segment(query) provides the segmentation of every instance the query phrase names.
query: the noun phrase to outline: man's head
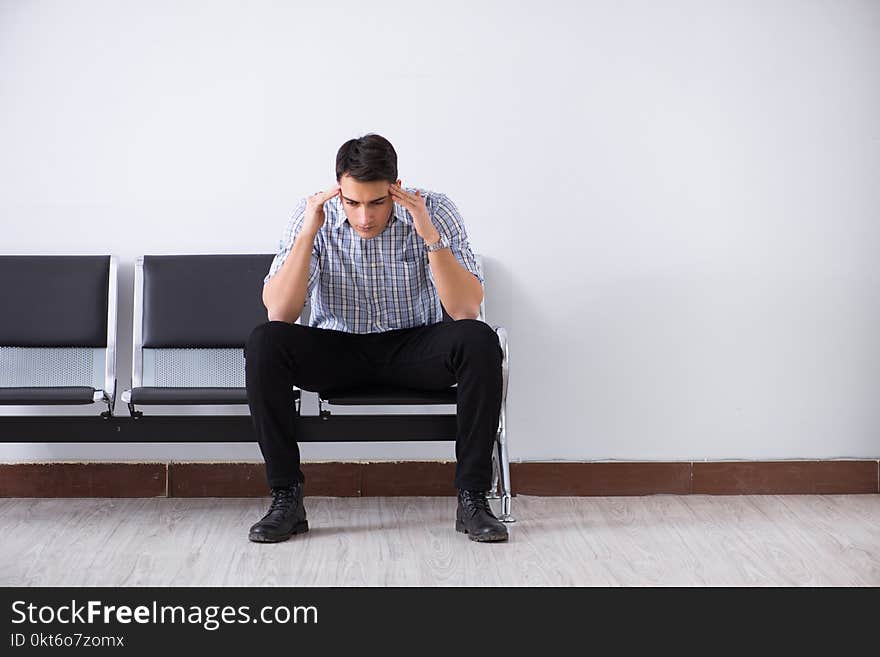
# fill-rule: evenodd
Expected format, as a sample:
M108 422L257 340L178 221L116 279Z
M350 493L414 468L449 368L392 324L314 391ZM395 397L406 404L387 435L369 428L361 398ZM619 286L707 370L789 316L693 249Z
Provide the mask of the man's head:
M350 225L362 239L369 239L378 235L384 230L393 212L393 201L388 190L389 183L400 184L397 168L397 156L391 142L377 134L368 134L362 137L349 140L339 148L336 160L336 177L339 184L342 204Z

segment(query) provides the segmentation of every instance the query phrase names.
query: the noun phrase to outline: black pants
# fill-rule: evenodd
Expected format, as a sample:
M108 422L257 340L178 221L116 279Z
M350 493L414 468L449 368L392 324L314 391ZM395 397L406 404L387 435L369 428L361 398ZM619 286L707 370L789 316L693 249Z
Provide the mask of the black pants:
M378 385L440 390L458 383L455 487L462 489L488 490L492 480L491 457L499 419L502 392L501 351L496 333L490 326L479 320L457 320L413 328L366 334L356 334L273 321L259 325L251 332L245 347L247 396L252 419L266 465L269 487L285 486L304 480L295 432L293 385L310 392Z

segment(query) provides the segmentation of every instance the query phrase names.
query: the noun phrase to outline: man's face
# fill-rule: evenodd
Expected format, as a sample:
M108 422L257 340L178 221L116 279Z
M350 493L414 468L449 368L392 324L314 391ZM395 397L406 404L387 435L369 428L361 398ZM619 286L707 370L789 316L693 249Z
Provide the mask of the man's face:
M382 181L360 182L346 174L339 179L341 199L345 213L350 225L362 239L370 239L377 236L383 231L391 216L393 209L393 201L388 189L389 181ZM401 184L399 179L396 184Z

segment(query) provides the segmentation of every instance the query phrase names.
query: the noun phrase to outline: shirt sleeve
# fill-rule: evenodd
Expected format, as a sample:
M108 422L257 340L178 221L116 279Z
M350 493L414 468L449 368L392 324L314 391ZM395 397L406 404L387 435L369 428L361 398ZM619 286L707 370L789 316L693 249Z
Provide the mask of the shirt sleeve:
M458 210L454 203L445 194L434 194L434 202L432 210L432 221L440 233L448 239L452 252L460 264L473 274L482 284L484 280L483 273L469 243L464 223Z
M282 234L278 252L271 264L268 272L264 279L264 285L280 270L289 255L295 240L304 226L306 199L302 199L296 207ZM317 281L319 272L319 260L318 237L312 247L307 288L306 304L311 297L312 292Z

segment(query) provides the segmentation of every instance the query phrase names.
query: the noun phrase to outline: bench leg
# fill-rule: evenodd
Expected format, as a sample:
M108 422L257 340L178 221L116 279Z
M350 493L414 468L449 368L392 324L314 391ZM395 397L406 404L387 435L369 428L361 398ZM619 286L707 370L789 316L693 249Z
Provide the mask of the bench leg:
M499 469L500 465L498 443L496 434L496 441L493 446L492 455L492 481L490 489L487 492L487 499L500 499L501 496L499 492Z
M516 521L511 514L512 490L511 484L506 431L506 403L502 403L498 435L496 443L497 445L497 450L500 454L498 471L502 492L501 514L498 519L503 522L512 523Z

